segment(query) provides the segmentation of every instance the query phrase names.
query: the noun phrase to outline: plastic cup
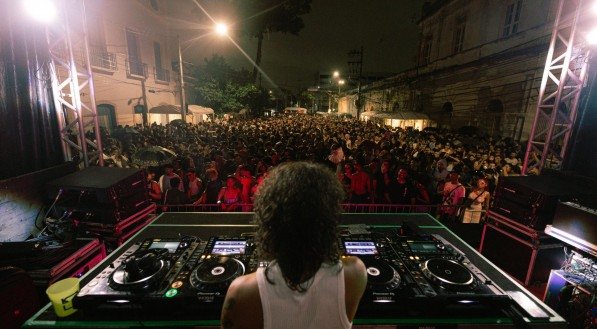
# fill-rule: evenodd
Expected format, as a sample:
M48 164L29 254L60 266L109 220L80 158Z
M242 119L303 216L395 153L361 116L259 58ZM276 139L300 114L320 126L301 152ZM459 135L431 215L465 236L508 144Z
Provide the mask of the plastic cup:
M46 292L54 308L55 312L58 317L65 317L72 314L76 311L73 306L73 300L74 296L78 293L79 289L79 278L68 278L56 282L49 286Z

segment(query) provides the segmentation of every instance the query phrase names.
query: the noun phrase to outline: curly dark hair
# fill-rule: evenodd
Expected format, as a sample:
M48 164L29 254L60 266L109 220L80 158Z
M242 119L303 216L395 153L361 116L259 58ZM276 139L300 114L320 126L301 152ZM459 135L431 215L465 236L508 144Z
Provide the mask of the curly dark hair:
M344 191L336 176L324 166L318 164L303 162L292 162L276 167L264 181L255 201L255 221L258 226L256 240L260 259L270 261L274 260L278 263L289 288L299 291L304 291L300 284L313 277L323 263L335 264L339 259L339 249L337 239L337 224L342 209L340 203L344 197ZM269 269L266 267L266 278Z

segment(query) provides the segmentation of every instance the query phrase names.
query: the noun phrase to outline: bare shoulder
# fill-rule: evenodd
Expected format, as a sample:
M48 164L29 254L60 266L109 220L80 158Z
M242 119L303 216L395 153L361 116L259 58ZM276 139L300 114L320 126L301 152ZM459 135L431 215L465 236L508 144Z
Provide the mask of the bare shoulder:
M236 278L231 284L226 295L222 310L221 319L221 328L261 328L263 324L261 301L257 281L256 272Z
M343 265L345 274L345 279L347 283L355 284L358 286L364 282L366 283L367 274L366 273L366 268L363 262L357 257L343 257L342 260Z
M366 288L367 282L367 275L364 263L358 257L346 257L342 259L344 272L346 313L349 321L352 321L356 313L359 302Z

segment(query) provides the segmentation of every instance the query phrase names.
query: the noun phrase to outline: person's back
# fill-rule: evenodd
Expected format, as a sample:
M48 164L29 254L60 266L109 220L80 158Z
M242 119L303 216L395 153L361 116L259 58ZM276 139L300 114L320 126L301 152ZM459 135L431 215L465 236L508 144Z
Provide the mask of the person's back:
M189 203L188 199L187 194L174 187L179 185L181 180L177 177L172 177L170 181L172 185L164 194L164 204L169 205L180 205Z
M342 186L334 175L323 166L310 163L294 162L275 168L265 181L255 200L255 218L257 226L256 241L260 260L268 262L266 267L259 268L256 272L235 279L228 290L222 311L221 323L223 328L349 328L367 283L367 275L363 262L355 257L340 257L337 235L337 220L341 210L340 203L343 198Z
M346 308L345 297L345 285L344 265L339 261L337 264L323 264L313 277L304 283L305 291L292 290L286 283L281 270L277 264L272 264L266 277L265 268L258 269L256 276L261 302L263 318L263 328L283 328L288 329L297 328L350 328L352 317L349 319Z

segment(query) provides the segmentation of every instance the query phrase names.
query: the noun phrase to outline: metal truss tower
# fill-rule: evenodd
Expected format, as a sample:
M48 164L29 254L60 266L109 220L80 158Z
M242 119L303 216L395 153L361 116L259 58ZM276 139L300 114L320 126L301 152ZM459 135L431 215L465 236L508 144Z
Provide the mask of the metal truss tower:
M87 36L87 29L84 0L60 0L58 9L60 13L58 20L46 28L46 33L49 50L53 98L56 109L61 138L64 157L66 161L74 161L85 167L96 164L103 166L103 153L99 122L98 119L90 58L90 53Z
M570 138L572 134L577 113L581 91L586 82L588 66L589 49L576 40L578 28L583 11L583 0L559 0L557 12L555 20L538 98L536 111L524 158L522 173L527 174L533 171L541 172L544 168L560 170L568 151Z

